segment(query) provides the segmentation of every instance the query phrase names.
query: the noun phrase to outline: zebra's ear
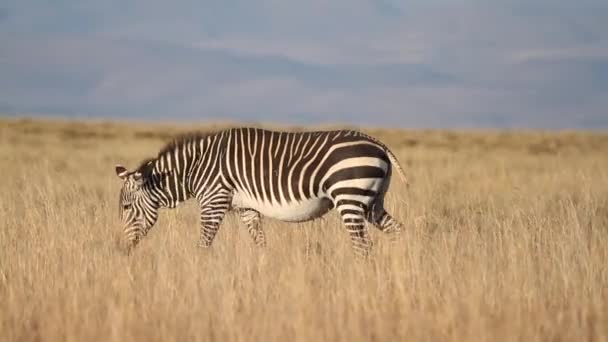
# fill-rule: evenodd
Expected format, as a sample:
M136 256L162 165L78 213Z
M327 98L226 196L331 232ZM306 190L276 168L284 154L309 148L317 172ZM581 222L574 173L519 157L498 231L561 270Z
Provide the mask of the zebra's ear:
M119 164L115 166L115 170L118 177L124 180L125 179L126 179L129 173L127 169L121 165L119 165Z

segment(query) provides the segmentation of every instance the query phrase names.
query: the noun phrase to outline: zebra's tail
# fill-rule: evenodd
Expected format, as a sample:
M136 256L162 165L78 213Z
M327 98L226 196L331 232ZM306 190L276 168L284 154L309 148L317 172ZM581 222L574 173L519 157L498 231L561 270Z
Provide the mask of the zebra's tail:
M390 161L393 166L397 171L400 177L404 183L406 187L407 187L411 186L406 176L404 171L399 162L397 158L389 148L385 144L373 137L366 134L362 133L364 136L371 140L375 143L379 145L384 149L388 156Z
M398 172L400 177L404 183L406 187L407 187L411 186L402 168L395 155L385 146L383 146L393 166L397 171Z

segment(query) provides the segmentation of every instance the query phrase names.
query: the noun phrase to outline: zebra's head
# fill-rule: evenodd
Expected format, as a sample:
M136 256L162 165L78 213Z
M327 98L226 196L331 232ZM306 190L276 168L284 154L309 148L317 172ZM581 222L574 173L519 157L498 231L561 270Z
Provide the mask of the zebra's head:
M116 175L124 181L120 194L119 201L119 216L123 224L124 234L128 249L134 247L143 238L156 222L159 208L158 202L153 199L146 190L147 177L139 170L133 171L129 171L121 165L116 165Z

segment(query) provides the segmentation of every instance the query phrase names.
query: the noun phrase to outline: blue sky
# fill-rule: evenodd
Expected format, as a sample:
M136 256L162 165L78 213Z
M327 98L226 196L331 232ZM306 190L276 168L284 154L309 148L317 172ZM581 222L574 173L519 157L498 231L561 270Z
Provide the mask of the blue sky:
M608 128L608 0L517 0L489 1L467 0L335 0L331 1L231 0L193 0L183 1L135 0L57 1L5 0L0 5L0 111L4 115L26 114L162 120L274 122L300 124L333 123L381 126L408 127L590 128Z

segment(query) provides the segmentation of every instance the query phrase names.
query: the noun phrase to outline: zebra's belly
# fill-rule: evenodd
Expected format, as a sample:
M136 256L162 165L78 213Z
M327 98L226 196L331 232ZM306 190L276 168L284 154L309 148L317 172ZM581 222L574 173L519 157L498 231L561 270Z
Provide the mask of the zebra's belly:
M292 202L280 205L276 203L272 204L267 202L259 201L235 192L232 201L232 206L238 208L251 208L256 210L264 216L284 221L295 222L299 222L311 220L321 216L328 212L333 206L330 200L325 198L318 198L305 200L297 202Z

